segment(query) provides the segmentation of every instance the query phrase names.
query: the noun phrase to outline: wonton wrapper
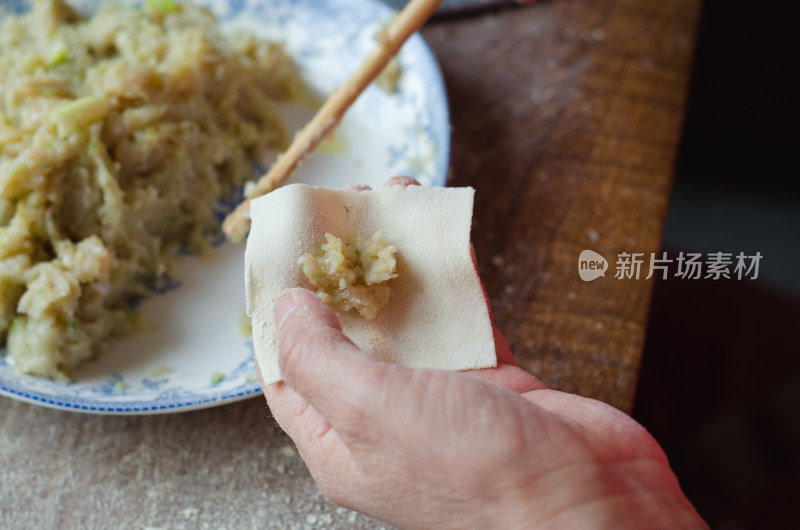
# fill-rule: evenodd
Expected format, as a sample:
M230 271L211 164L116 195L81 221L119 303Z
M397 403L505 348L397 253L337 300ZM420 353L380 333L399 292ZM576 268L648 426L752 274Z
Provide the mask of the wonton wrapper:
M285 288L302 287L313 290L298 264L300 255L318 252L327 232L353 244L358 236L369 237L377 231L396 249L398 278L389 281L394 294L373 320L366 320L355 311L336 311L345 334L359 347L381 359L411 367L456 370L476 369L497 366L493 334L486 301L471 258L470 233L474 190L470 188L449 188L414 186L392 186L374 191L336 191L292 183L251 202L252 227L247 242L245 261L247 311L252 319L254 348L264 384L280 381L276 330L273 317L275 303Z

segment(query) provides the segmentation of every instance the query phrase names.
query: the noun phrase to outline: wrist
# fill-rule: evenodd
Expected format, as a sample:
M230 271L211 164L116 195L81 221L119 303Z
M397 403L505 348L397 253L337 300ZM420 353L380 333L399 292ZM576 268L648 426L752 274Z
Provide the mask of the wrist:
M582 462L562 467L544 476L529 477L527 485L521 484L504 498L500 519L503 528L569 529L597 528L630 529L652 528L657 529L704 529L708 528L681 491L674 475L665 462L639 461L601 464Z

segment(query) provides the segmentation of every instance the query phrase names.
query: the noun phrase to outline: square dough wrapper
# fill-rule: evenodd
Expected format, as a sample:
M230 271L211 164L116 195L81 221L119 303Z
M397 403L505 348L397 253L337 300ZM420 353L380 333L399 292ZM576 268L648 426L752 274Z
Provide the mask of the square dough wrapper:
M251 202L252 223L245 254L245 272L247 311L252 320L254 349L264 383L269 384L281 380L278 367L278 348L273 313L275 303L284 290L294 287L312 289L298 264L300 255L318 252L326 232L351 242L358 236L368 237L379 231L388 242L396 247L398 277L389 282L394 294L375 319L367 320L354 311L336 311L345 334L362 349L381 359L411 367L456 370L476 369L496 366L494 338L486 300L471 258L470 235L474 189L413 186L392 186L372 191L340 191L292 183Z

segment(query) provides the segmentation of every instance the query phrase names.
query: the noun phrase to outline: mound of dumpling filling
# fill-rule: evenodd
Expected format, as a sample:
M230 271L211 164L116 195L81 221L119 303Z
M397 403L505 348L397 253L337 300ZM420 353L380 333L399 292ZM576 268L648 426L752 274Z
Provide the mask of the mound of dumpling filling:
M210 11L169 0L149 0L138 8L106 2L90 18L81 15L60 0L36 1L30 14L0 20L0 306L0 344L18 371L59 379L68 378L71 370L104 350L111 337L131 330L131 300L151 294L153 285L176 275L176 248L202 252L220 228L219 205L253 177L252 168L270 150L283 149L288 139L276 105L303 92L296 69L279 44L260 41L248 34L223 34Z
M392 294L392 289L386 282L397 277L395 252L396 248L388 243L378 231L369 238L357 237L354 243L349 243L329 233L325 234L326 241L322 244L319 252L315 254L305 254L299 258L299 263L307 280L315 289L316 295L333 308L338 308L344 311L356 310L363 317L369 320L376 317L380 309L387 304Z

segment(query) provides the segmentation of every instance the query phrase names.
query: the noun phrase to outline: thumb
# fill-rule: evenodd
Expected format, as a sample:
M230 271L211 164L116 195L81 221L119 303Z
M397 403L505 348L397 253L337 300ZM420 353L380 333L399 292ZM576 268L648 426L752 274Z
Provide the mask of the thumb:
M379 393L379 383L383 377L387 365L363 352L345 336L337 318L331 309L309 291L302 289L290 289L279 298L275 307L275 316L279 345L279 367L282 379L323 415L340 434L346 435L347 431L357 427L368 414L367 409Z

